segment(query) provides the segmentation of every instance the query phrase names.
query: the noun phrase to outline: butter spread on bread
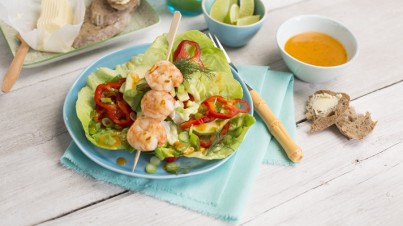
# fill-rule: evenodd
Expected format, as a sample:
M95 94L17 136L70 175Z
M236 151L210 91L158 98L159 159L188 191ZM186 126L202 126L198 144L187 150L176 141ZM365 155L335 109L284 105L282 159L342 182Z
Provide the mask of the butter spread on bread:
M136 7L140 4L140 0L107 0L107 1L111 7L115 9L115 10L122 11L130 10Z
M131 1L129 0L108 0L111 2L116 4L120 4L123 5L128 3L129 2Z
M328 90L319 90L310 96L306 108L306 116L309 121L312 121L310 132L315 132L323 130L336 123L340 115L341 115L348 109L349 105L350 99L349 95L342 93L338 93Z
M337 106L339 101L342 97L342 95L341 94L331 95L327 93L317 93L319 94L314 94L312 97L312 101L309 103L313 105L311 106L314 111L316 115L324 117L329 115Z

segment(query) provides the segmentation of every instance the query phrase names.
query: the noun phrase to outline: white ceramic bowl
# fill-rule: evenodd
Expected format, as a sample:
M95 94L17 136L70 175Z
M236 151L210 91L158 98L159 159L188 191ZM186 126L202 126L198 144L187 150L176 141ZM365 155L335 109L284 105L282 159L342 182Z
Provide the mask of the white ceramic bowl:
M338 76L342 76L345 70L353 61L357 57L359 50L357 39L350 30L340 23L332 19L323 16L315 15L302 15L300 16L294 17L284 22L277 31L277 43L282 57L289 69L293 72L295 76L304 81L312 83L321 83L330 81ZM293 57L285 51L284 47L287 40L296 35L305 32L321 32L329 35L338 40L345 48L347 52L347 62L341 65L325 67L326 66L317 66L305 63Z

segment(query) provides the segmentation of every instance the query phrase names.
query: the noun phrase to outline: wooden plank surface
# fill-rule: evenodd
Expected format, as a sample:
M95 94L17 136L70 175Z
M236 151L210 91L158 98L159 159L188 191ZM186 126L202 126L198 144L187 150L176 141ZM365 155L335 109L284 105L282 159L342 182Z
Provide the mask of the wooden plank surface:
M252 42L242 48L229 50L229 55L236 63L262 65L269 65L276 70L287 71L286 67L281 59L275 39L275 33L279 25L290 17L303 14L319 14L339 20L351 29L359 40L360 54L356 61L345 74L331 82L323 84L310 84L296 80L294 91L295 101L295 117L299 121L297 139L305 153L305 160L296 167L268 166L263 164L243 217L237 224L246 225L400 225L403 218L403 205L402 147L403 84L403 46L399 44L403 33L403 3L399 0L336 0L286 1L274 0L266 2L268 6L268 16L264 26ZM0 148L0 225L109 225L119 223L137 225L226 225L226 223L162 201L84 177L62 167L58 161L71 139L67 132L62 120L62 106L66 93L80 72L89 64L109 52L132 45L150 42L160 33L166 32L171 16L162 1L153 1L153 5L161 14L162 21L156 28L142 32L126 43L120 43L43 67L23 70L19 80L9 94L0 93L0 121L1 125ZM310 124L304 121L304 105L308 96L318 89L329 89L348 93L353 100L351 104L360 112L370 111L378 124L373 133L363 141L346 140L335 128L316 134L307 134ZM3 37L0 37L0 77L4 74L12 57ZM180 30L205 29L202 16L191 18L183 18Z

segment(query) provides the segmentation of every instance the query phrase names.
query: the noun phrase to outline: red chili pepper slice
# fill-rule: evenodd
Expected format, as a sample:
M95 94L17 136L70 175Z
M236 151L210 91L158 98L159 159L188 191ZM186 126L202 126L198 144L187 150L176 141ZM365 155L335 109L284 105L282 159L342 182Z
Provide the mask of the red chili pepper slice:
M178 160L180 158L178 157L166 157L165 160L167 162L174 162Z
M93 119L95 122L99 122L104 118L106 117L107 113L105 108L99 107L101 106L96 105L96 114L95 114Z
M125 102L123 98L123 94L118 91L123 83L125 82L125 77L116 82L111 82L103 84L98 85L95 91L94 100L96 104L97 115L97 119L100 120L105 117L105 110L106 114L111 121L117 125L122 126L127 126L132 125L133 121L130 116L132 111L129 105ZM103 98L108 98L111 100L106 101L102 101Z
M187 107L188 101L194 101L194 97L190 94L188 94L189 96L189 100L187 100L183 102L184 106L184 108L185 110L188 106Z
M210 137L210 138L206 140L207 139L201 139L199 140L200 144L201 147L208 148L211 146L214 141L215 141L216 137L217 136L213 135L211 136ZM224 126L220 132L221 136L222 137L226 135L229 130L230 126L230 122L227 122Z
M188 40L183 40L178 46L174 53L173 60L175 61L181 59L189 59L196 62L201 66L203 66L203 64L200 58L201 54L201 50L199 44L196 42ZM193 47L193 55L190 55L190 52L188 48L189 46L192 47Z
M207 107L207 115L211 117L223 119L229 119L235 116L236 114L241 113L246 113L250 111L250 107L249 105L245 100L241 99L227 99L221 96L212 96L210 97L201 103ZM245 108L240 108L235 105L239 103ZM218 104L221 108L222 109L217 111Z
M182 129L186 129L191 127L192 126L200 125L201 124L213 121L214 119L214 118L207 116L203 116L203 117L196 119L191 119L181 124L180 127Z
M110 108L111 108L111 104L102 102L102 98L111 98L113 103L113 98L115 97L118 92L119 89L124 82L126 80L123 78L116 82L111 82L103 84L98 85L96 88L94 96L95 103L99 106L100 106L107 109Z
M200 118L196 119L192 119L181 124L180 126L183 130L194 126L212 121L217 118L224 119L229 119L233 117L239 113L248 113L250 110L250 106L245 100L241 99L227 99L221 96L211 96L201 103L208 109L206 115ZM239 103L244 107L240 108L235 105ZM218 104L219 104L221 109L217 112Z
M109 110L107 110L108 117L116 124L120 126L127 126L132 125L133 121L130 116L131 110L130 106L123 100L123 96L122 95L118 95L116 99L116 103L114 108L112 108Z
M227 122L221 131L220 130L221 136L225 136L229 130L230 126L230 122Z
M212 136L206 140L201 138L202 139L199 139L200 146L204 148L209 148L214 140L213 136Z

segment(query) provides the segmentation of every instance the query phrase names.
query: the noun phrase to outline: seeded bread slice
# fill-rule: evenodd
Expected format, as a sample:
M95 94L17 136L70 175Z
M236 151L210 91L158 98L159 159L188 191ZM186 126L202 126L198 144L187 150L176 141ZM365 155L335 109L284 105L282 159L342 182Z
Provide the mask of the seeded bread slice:
M119 11L111 5L107 0L92 0L88 10L90 14L90 19L91 23L97 26L103 27L113 25L117 23L122 20L122 17L124 17L128 14L134 12L136 8L140 5L140 0L132 0L128 3L124 5L119 5L122 7Z
M79 48L96 42L105 40L114 36L123 31L131 21L131 15L128 13L122 14L119 18L116 23L106 26L98 26L92 23L91 22L88 13L86 13L84 22L80 30L79 34L74 41L72 46L75 48Z
M345 93L338 93L328 90L319 90L309 97L308 102L306 106L306 114L307 120L312 122L310 131L311 133L320 131L327 128L336 123L340 116L347 111L348 107L349 109L350 96ZM313 104L314 99L313 97L318 94L328 94L332 96L340 95L341 96L336 106L329 110L328 114L324 116L317 114L313 108Z
M352 139L361 140L367 136L373 130L377 123L377 121L374 122L371 118L370 112L369 114L367 111L365 115L361 114L356 114L355 110L351 107L350 106L349 110L344 113L336 123L336 125L341 133L347 137L348 139Z

